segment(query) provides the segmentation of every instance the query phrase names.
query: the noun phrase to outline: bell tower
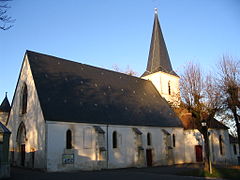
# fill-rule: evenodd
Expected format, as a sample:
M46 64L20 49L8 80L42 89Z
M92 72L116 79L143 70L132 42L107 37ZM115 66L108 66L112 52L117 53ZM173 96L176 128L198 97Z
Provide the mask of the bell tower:
M159 22L157 9L155 8L154 22L150 47L147 66L146 70L141 77L141 78L152 81L152 82L162 97L166 99L169 102L177 105L180 103L179 99L180 95L179 84L179 76L173 71L170 59L168 53Z

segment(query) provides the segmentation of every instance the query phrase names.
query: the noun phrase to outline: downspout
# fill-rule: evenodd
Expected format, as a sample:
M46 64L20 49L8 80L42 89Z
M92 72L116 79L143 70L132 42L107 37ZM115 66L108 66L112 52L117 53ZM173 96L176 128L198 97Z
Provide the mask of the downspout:
M109 140L108 135L108 129L109 125L107 123L107 158L106 156L107 169L108 169L109 155L109 145L108 138Z
M47 166L48 152L47 143L48 145L48 125L46 121L45 122L45 167L44 168L47 173Z

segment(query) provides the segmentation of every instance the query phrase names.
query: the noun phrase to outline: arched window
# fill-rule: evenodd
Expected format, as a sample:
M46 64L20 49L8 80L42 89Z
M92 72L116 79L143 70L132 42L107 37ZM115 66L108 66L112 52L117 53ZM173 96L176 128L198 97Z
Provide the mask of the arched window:
M152 144L151 139L151 133L147 133L147 145L150 146Z
M21 103L21 113L24 114L27 112L27 102L28 94L27 87L26 83L24 83L23 90L22 89Z
M171 84L169 80L168 83L168 94L171 95Z
M233 146L234 155L237 155L237 148L235 143Z
M21 122L18 128L16 140L19 145L24 144L25 144L27 138L26 137L26 130L25 126L23 122Z
M115 130L112 135L112 144L113 148L117 148L117 132Z
M67 130L66 135L66 149L72 149L72 134L71 130Z
M173 147L175 147L176 143L175 145L175 133L174 135L173 133L172 138Z
M220 154L223 155L223 140L221 135L219 135L219 144Z

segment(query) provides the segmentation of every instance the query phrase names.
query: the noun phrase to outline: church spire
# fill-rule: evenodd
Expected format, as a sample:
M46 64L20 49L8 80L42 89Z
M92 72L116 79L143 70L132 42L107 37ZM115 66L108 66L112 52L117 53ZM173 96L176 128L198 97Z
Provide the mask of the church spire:
M142 76L144 76L160 71L171 74L177 76L178 76L173 70L171 64L167 49L163 36L158 18L158 13L156 7L155 9L155 13L153 29L150 48L148 59L148 62L146 70Z

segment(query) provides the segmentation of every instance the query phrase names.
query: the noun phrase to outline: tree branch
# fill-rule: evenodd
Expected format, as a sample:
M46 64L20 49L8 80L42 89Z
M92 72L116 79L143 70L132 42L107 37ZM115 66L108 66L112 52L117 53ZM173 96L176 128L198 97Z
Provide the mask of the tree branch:
M13 17L8 16L7 13L7 9L12 8L6 3L12 0L0 0L0 3L3 3L1 4L0 5L0 23L1 21L2 25L0 25L0 29L2 30L6 30L10 29L13 25L5 25L8 24L16 22L14 21L16 20L11 18Z

